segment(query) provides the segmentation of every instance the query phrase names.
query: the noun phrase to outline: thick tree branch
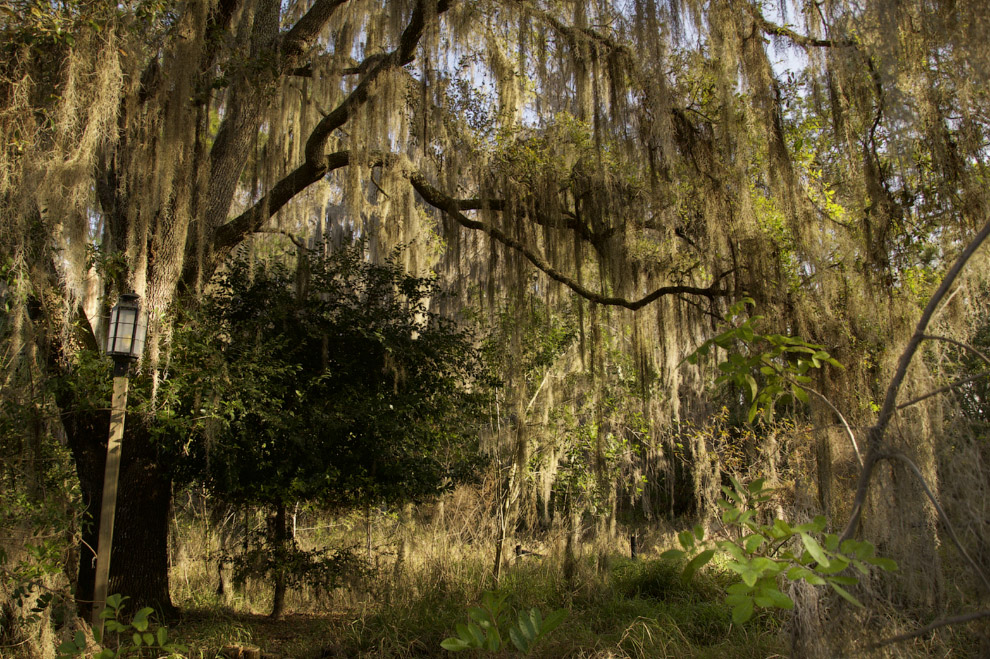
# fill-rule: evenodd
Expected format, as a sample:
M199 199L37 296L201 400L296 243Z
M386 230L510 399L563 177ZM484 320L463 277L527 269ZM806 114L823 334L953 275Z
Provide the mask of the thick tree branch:
M246 236L259 230L270 217L283 207L294 197L332 171L350 163L350 152L338 152L324 157L318 166L307 161L277 182L268 193L251 207L229 222L218 228L215 234L215 249L220 253L228 251L241 242Z
M333 131L347 123L354 114L369 99L374 85L381 76L391 70L405 65L413 61L416 49L426 27L427 17L426 3L435 0L421 0L417 5L405 29L400 37L398 46L373 65L366 75L349 95L338 106L319 122L310 135L305 146L306 161L315 165L321 161L328 140ZM435 12L438 16L449 8L449 0L441 0L437 3Z
M535 266L553 279L563 284L584 298L602 305L619 306L635 311L666 295L688 294L710 298L729 295L729 291L718 286L718 279L711 286L704 288L692 286L678 285L661 287L637 300L627 300L623 298L603 295L587 288L577 281L558 271L540 254L522 242L510 236L499 229L484 222L469 218L462 213L458 201L444 194L427 182L421 175L413 173L409 178L416 190L427 203L443 211L465 228L482 231L498 242L521 253Z
M287 64L291 67L310 48L337 8L346 3L349 0L316 0L312 6L285 35L282 45L282 55Z
M457 200L441 192L418 173L410 171L407 175L414 188L427 203L444 212L465 228L482 231L498 242L521 253L535 266L553 279L563 284L584 298L600 304L637 310L666 295L692 295L710 298L727 296L731 292L717 285L724 275L719 277L708 287L677 285L661 287L637 300L605 295L595 292L553 267L543 256L521 241L484 222L467 217L462 211L466 209L481 208L498 209L502 204L496 201L489 204L479 199ZM267 220L304 189L335 169L354 164L349 151L342 151L323 156L319 165L313 165L308 161L275 184L270 192L243 213L218 229L215 238L216 249L221 252L231 249L238 244L249 234L259 231ZM396 155L385 153L369 153L366 166L387 165L396 161Z

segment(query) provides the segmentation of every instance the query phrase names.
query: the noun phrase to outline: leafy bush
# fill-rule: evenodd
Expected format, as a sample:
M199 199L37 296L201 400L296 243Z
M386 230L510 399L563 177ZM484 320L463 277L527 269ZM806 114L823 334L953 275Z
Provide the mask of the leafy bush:
M863 606L845 587L858 585L859 577L846 573L850 567L866 576L872 566L890 571L898 569L894 561L876 556L874 546L869 542L850 539L842 541L836 533L824 533L827 522L822 515L808 523L795 525L776 517L765 523L759 520L766 517L758 507L771 499L771 489L764 487L764 479L757 479L746 487L730 476L732 487L722 486L725 497L717 502L723 510L722 521L731 537L716 541L706 541L704 529L698 525L677 535L682 549L670 549L661 556L670 559L680 559L692 555L682 573L689 579L718 553L725 555L727 568L739 575L739 580L728 587L726 601L732 608L733 621L740 625L750 619L756 608L793 609L794 603L779 587L778 580L804 581L814 586L829 586L839 595L857 607Z
M534 607L529 610L519 610L514 623L505 606L506 595L498 595L490 591L483 592L481 607L469 607L468 612L470 620L465 624L460 622L456 626L457 636L444 639L440 646L449 651L460 651L468 649L476 649L497 652L506 647L504 639L507 635L515 648L524 654L529 654L537 644L561 624L568 613L565 609L558 609L544 619L539 609Z
M124 601L129 598L117 594L109 596L101 616L105 621L105 630L102 634L98 628L93 627L93 635L97 644L103 646L95 654L87 655L88 644L84 632L77 631L72 640L64 642L58 647L59 659L66 659L79 656L90 656L94 659L114 659L122 657L142 657L153 651L153 656L181 659L188 648L169 640L167 627L153 624L154 609L147 607L138 610L129 623L123 622L120 616Z

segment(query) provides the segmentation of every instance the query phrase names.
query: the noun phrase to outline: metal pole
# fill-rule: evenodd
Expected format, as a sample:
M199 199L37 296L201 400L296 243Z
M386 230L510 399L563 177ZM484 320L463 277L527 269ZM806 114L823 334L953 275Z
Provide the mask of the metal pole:
M115 359L113 396L102 499L92 617L93 627L99 629L101 639L104 628L104 621L101 614L105 606L108 593L108 582L121 455L127 396L128 390L127 361Z

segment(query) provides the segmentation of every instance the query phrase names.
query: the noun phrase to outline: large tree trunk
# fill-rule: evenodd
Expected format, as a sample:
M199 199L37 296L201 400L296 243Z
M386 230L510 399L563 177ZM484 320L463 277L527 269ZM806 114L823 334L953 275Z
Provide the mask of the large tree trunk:
M125 426L117 507L110 567L109 593L129 596L128 610L132 612L143 606L152 606L164 619L174 616L176 609L170 599L168 575L168 524L171 501L171 480L166 469L157 462L148 434L131 420ZM65 415L65 426L69 446L73 453L82 494L91 523L84 527L78 571L77 602L81 616L89 618L93 598L95 571L95 550L97 546L109 420L109 413L75 413Z

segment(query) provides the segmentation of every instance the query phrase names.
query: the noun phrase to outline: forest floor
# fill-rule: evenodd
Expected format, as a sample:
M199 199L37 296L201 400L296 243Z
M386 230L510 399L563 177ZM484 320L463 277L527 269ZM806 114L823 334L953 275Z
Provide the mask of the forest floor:
M567 585L551 565L533 564L509 567L495 591L506 597L505 630L517 611L539 608L544 617L557 608L567 609L565 621L533 650L532 657L681 657L758 658L786 656L788 644L781 614L762 614L743 626L733 625L730 608L723 603L719 575L713 572L684 583L678 565L656 560L633 561L614 558L607 573L599 574L590 563ZM327 603L297 601L297 605L313 609L306 612L294 608L280 620L273 620L263 613L245 609L246 599L232 607L217 602L186 608L180 621L171 630L171 636L190 646L189 656L216 657L225 646L259 647L265 656L299 659L322 657L423 657L452 655L439 646L444 638L455 635L456 624L468 622L468 607L481 604L481 592L469 584L437 579L432 586L413 577L400 591L348 593L349 605L338 602L335 611L324 610ZM494 656L519 656L504 632L506 647Z

